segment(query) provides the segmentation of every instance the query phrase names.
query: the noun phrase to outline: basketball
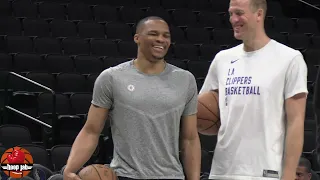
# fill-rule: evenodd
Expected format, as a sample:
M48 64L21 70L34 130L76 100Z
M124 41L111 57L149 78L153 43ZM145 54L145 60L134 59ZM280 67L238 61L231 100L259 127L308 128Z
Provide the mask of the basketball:
M33 159L31 154L26 149L19 147L12 147L14 148L9 148L9 149L5 151L1 158L1 166L4 166L12 164L26 164L29 166L33 166ZM31 172L31 168L30 170L17 171L11 170L2 170L8 177L17 178L21 178L26 176Z
M198 106L197 121L197 125L198 131L200 134L207 135L217 135L220 125L220 116L218 98L218 93L214 91L208 91L210 92L206 92L199 94L198 99Z
M114 171L110 168L105 165L99 164L93 164L88 166L87 166L80 171L78 175L83 180L116 180L118 179Z

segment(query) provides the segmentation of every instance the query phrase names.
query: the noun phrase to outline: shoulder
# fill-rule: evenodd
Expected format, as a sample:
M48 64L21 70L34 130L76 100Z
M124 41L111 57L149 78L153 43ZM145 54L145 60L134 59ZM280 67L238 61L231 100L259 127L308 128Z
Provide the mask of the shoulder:
M166 64L168 65L170 70L169 71L170 75L171 74L177 75L190 78L194 78L194 75L189 71L176 66L169 63Z
M292 48L288 46L276 41L277 40L272 40L271 48L270 50L276 53L276 55L280 57L282 60L290 62L297 58L302 58L303 60L303 56L302 53L298 50Z
M233 60L233 58L237 58L239 53L241 53L243 46L243 44L240 44L236 46L230 48L224 49L218 52L215 56L214 61L213 59L212 63L216 63L215 64L230 60Z
M220 51L221 52L218 52L216 56L229 56L233 54L234 53L239 53L239 51L241 51L243 47L243 44L238 44L240 45L237 45L233 47L228 48Z
M231 61L236 60L239 58L239 54L241 53L243 46L243 44L239 44L239 45L226 49L224 49L220 51L216 54L214 58L211 62L209 67L209 71L215 72L219 73L219 69L226 64L230 63Z
M194 75L189 71L178 67L171 64L168 64L169 71L168 74L170 76L171 82L175 84L179 84L181 87L190 86L190 85L193 86L196 84L196 79Z
M301 71L299 70L307 71L307 66L303 55L300 51L287 46L274 40L272 42L272 49L269 50L274 52L272 53L275 53L275 58L278 62L278 66L283 66L286 71L286 72L290 73L292 71Z
M125 71L129 69L131 64L131 60L129 61L124 62L112 67L110 67L102 71L99 76L102 77L109 77L114 75L120 72L121 72Z

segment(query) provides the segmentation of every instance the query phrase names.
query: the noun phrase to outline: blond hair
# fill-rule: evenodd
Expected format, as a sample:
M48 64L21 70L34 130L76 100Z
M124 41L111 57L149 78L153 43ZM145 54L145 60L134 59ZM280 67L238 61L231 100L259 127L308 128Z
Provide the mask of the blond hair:
M266 15L267 9L267 4L266 0L250 0L251 5L254 11L258 10L259 8L263 9L264 13L264 17Z

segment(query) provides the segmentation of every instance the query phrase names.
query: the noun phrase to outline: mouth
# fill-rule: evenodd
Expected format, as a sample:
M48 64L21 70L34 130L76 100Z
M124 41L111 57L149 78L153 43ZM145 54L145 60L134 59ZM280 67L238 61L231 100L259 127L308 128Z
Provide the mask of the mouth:
M163 52L165 48L164 46L153 46L153 49L157 51L158 52Z
M241 27L242 29L243 25L235 25L234 27L233 25L233 29L236 31L239 31Z
M20 175L22 174L22 172L16 171L12 171L12 173Z

